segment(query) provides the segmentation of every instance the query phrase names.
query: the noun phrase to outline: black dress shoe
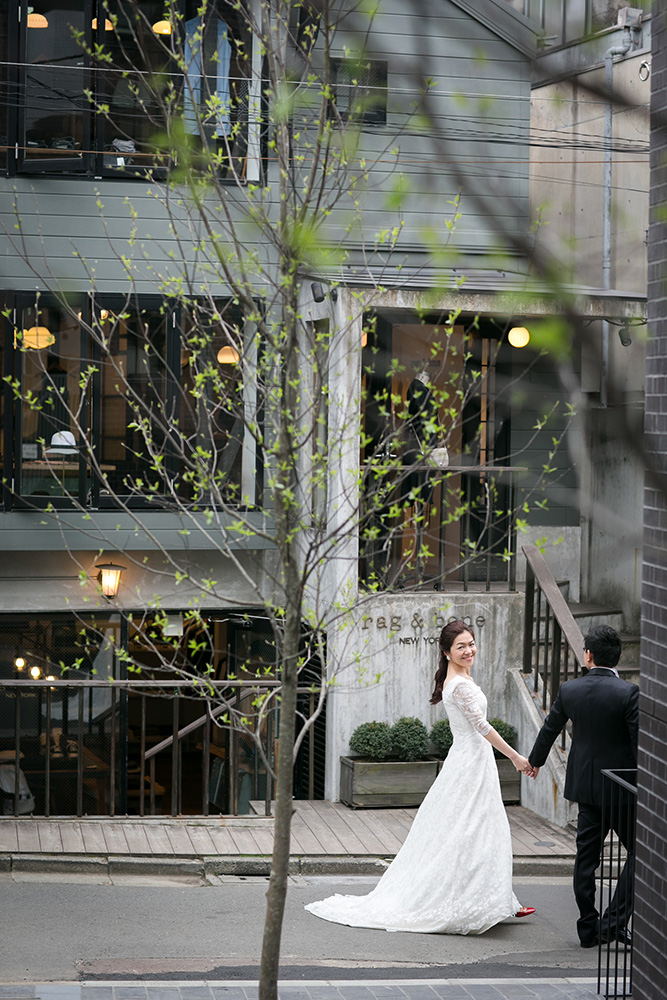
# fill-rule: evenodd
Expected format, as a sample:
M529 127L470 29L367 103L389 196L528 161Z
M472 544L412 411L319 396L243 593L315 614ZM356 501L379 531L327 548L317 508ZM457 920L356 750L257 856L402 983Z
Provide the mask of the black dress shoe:
M597 936L593 938L588 940L583 940L579 943L581 947L587 949L597 947L600 941Z
M632 943L632 935L630 930L626 928L620 928L609 938L603 935L601 939L603 944L607 944L611 942L617 941L621 944L629 947Z

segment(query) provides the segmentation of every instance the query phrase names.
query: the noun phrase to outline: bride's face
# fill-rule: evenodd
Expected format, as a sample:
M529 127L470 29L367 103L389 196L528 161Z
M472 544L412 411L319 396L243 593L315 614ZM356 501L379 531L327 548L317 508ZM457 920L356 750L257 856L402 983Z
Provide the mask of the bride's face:
M467 631L458 635L455 639L449 653L449 659L451 664L461 669L471 670L476 654L476 646L475 641L471 633Z

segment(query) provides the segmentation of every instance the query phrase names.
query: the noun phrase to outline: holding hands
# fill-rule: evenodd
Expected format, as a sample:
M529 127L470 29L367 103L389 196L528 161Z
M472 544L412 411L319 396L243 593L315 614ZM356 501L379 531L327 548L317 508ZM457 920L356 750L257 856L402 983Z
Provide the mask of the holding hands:
M514 756L512 761L517 771L524 774L529 777L536 778L539 769L532 766L528 760L528 759L517 753Z

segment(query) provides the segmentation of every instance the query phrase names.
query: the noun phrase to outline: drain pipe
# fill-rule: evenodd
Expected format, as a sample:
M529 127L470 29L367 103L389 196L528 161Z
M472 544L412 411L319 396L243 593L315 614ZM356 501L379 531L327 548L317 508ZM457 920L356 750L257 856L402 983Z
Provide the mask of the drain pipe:
M613 56L624 57L632 47L632 29L626 25L623 44L610 47L605 53L604 61L605 67L605 89L607 96L604 121L604 190L603 213L603 263L602 268L603 290L611 289L611 232L612 210L612 162L613 108L611 96L613 81ZM603 408L607 408L608 402L609 351L610 327L609 322L605 319L602 324L600 403Z

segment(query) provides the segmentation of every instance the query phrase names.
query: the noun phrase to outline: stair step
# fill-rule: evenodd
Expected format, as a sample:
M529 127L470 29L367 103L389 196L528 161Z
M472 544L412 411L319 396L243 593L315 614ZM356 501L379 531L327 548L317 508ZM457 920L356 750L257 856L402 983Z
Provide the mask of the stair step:
M574 618L611 616L622 615L622 609L611 606L601 606L592 604L580 603L569 603L568 606Z

